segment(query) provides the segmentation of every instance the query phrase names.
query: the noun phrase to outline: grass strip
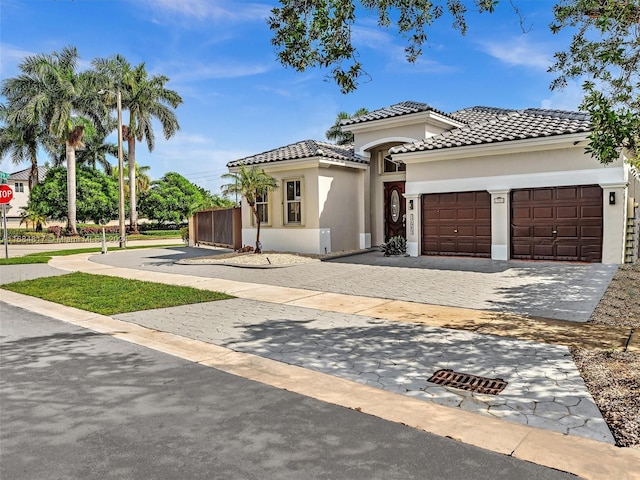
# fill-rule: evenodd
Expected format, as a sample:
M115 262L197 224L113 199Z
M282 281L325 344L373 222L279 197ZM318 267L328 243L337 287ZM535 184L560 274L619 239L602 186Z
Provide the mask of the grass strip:
M34 264L39 264L43 263L46 264L52 258L49 256L43 256L40 254L36 256L29 256L6 258L0 259L0 265L11 265Z
M60 250L45 252L38 252L19 257L4 258L0 259L0 265L13 265L26 264L47 263L53 256L65 256L86 253L101 253L101 247L89 247L87 248L81 248L65 250ZM175 243L177 244L150 246L146 245L130 246L125 248L115 247L109 248L109 252L129 250L148 248L160 248L185 247L184 243Z
M15 292L40 298L57 303L104 315L108 315L206 302L235 298L223 293L196 289L191 287L178 286L99 275L76 272L65 275L41 278L2 285L1 288Z

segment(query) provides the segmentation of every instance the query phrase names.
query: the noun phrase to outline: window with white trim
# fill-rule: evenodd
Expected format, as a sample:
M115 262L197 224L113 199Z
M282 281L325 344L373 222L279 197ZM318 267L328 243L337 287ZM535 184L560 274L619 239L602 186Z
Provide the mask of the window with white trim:
M285 224L302 224L302 210L301 181L300 179L294 179L290 180L286 180L284 189L285 193Z
M402 172L406 171L406 164L392 161L392 157L389 155L381 151L378 152L379 172L380 174L391 173Z
M269 223L268 208L268 193L266 193L257 196L255 205L259 219L261 224L265 224L265 225ZM253 220L255 224L255 216Z
M15 188L14 189L16 193L23 193L24 191L24 183L20 182L16 182L15 184Z

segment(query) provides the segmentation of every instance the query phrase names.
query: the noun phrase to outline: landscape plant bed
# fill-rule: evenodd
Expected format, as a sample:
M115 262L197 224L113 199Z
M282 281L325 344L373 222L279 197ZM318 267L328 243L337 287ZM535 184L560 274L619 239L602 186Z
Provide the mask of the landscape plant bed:
M640 354L631 352L589 350L573 348L571 351L575 362L590 392L601 411L615 439L618 446L640 448ZM590 323L619 326L625 326L640 330L640 264L620 266L613 279L590 319Z

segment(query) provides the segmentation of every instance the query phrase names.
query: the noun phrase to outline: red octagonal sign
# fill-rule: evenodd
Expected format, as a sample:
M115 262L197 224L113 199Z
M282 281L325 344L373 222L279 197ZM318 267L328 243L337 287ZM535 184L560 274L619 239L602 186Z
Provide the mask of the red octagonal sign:
M7 204L12 200L13 196L13 191L9 185L3 184L4 185L0 185L0 204Z

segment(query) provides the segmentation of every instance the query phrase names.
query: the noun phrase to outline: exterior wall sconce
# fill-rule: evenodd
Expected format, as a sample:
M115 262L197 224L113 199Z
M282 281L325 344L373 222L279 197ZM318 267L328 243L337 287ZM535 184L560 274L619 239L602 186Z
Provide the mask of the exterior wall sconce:
M609 195L609 204L611 205L615 205L616 202L615 195L616 197L615 192L610 192Z
M414 208L414 201L415 200L411 199L409 201L409 210L413 210Z
M494 203L498 204L505 203L505 198L501 196L499 196L494 198Z

